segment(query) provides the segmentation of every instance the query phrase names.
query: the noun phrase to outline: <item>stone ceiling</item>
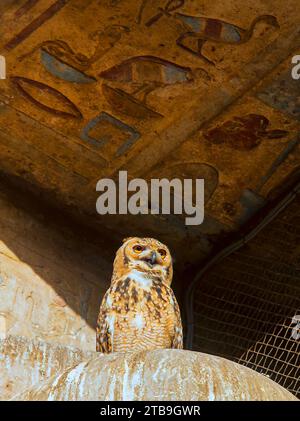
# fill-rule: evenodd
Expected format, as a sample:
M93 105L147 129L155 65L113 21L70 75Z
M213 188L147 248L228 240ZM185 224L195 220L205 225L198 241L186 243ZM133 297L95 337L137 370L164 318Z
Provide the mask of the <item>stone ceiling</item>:
M114 238L132 235L153 235L163 240L174 249L180 262L187 264L201 260L225 233L237 230L255 208L255 204L264 203L268 198L299 165L300 154L296 139L300 124L300 82L291 78L291 57L300 52L300 4L298 0L233 0L165 0L2 0L0 4L0 54L6 57L8 79L0 81L0 172L22 181L62 209L67 209L100 232L110 229ZM95 213L96 183L101 177L116 177L120 169L126 169L131 177L205 178L206 211L204 223L197 227L185 226L183 218L175 216L100 216Z

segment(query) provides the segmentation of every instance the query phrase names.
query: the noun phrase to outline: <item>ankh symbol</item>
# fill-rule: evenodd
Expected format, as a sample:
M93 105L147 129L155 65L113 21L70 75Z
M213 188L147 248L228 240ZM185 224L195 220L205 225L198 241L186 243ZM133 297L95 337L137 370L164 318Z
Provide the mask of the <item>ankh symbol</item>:
M154 16L147 21L145 25L148 27L152 25L159 20L162 16L166 15L167 16L171 16L171 12L172 12L178 9L184 5L185 1L186 0L169 0L166 4L164 8L158 7L159 13Z

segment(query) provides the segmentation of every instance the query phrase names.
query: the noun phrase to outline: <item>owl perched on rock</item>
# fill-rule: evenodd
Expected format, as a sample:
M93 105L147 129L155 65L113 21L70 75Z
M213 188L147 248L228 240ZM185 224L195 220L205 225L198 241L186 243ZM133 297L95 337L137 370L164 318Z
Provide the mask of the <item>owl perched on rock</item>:
M171 287L173 271L172 266L172 259L168 248L160 242L151 238L130 238L125 240L117 252L114 263L113 273L110 287L104 296L100 309L97 325L97 341L96 350L103 353L119 352L165 348L182 348L182 325L179 307Z

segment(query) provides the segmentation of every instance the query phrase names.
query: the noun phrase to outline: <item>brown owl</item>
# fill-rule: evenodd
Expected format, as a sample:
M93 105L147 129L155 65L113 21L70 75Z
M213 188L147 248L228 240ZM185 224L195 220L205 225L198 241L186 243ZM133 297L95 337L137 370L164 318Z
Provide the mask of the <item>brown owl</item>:
M97 325L97 341L96 350L103 353L120 352L135 350L146 350L164 348L182 348L182 325L179 307L171 287L173 271L172 266L172 259L168 248L160 242L151 238L130 238L125 240L117 252L114 263L113 273L110 287L104 296L100 309Z

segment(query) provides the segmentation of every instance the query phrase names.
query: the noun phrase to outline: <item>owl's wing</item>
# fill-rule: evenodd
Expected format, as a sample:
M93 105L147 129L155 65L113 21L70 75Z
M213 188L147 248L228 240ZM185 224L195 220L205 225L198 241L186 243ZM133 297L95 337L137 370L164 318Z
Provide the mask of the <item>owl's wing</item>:
M174 332L172 340L172 348L175 349L182 349L183 347L183 334L181 318L179 306L177 302L176 298L172 290L171 291L171 295L174 305L173 303L174 309L174 318L175 316L174 325Z
M103 353L108 353L112 352L112 337L110 332L111 328L108 321L109 317L109 313L106 302L109 292L108 290L104 297L101 306L97 322L96 335L96 351Z

